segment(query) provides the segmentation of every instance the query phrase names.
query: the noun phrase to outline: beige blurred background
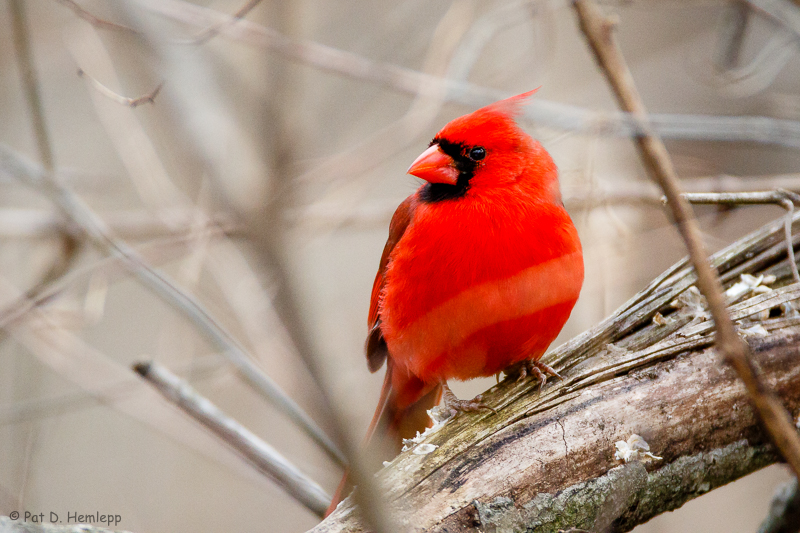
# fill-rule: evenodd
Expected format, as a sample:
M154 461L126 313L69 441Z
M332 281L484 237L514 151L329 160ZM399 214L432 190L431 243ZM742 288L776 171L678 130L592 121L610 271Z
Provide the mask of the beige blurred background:
M274 241L284 255L294 294L315 351L357 436L365 432L383 377L368 373L362 351L371 286L393 208L420 184L404 171L446 121L476 108L446 101L437 90L419 98L375 77L380 68L341 73L360 58L470 83L509 95L542 86L533 100L573 105L598 118L612 116L616 108L565 1L262 1L245 16L250 25L228 25L206 34L217 13L233 14L245 5L240 1L81 0L82 13L66 0L31 0L25 3L46 121L58 174L117 234L199 300L254 355L260 367L325 428L315 387L272 307L276 280L247 236L252 232ZM140 382L128 366L152 358L177 373L333 493L342 472L301 432L247 385L215 347L185 318L119 268L108 268L103 254L86 243L73 253L69 281L55 297L6 326L0 345L0 512L112 513L123 516L118 528L144 533L239 530L300 533L317 523L315 517ZM619 39L647 106L656 114L750 115L800 121L798 37L760 12L750 12L738 62L722 60L737 10L728 1L642 1L605 3L619 18ZM561 171L562 190L585 247L586 285L559 343L595 324L685 253L662 211L629 139L524 119L522 125L552 153ZM42 193L0 172L0 299L4 310L41 279L64 252L58 212ZM775 176L798 172L800 141L788 132L781 143L728 142L686 138L668 140L669 149L688 187L722 175L739 176L734 185L759 190ZM641 532L753 532L765 514L773 490L789 475L776 465L698 499L637 529ZM36 162L40 159L14 51L9 0L0 0L0 142ZM717 249L782 213L777 207L699 211L708 246ZM165 82L154 103L130 109L100 93L77 69L129 98L145 94ZM90 25L87 14L149 31L149 38ZM274 47L263 28L318 47ZM490 386L492 379L455 385L458 395L468 398ZM263 225L248 228L232 221L234 211ZM800 190L800 174L783 178L782 185ZM223 218L223 230L208 220Z

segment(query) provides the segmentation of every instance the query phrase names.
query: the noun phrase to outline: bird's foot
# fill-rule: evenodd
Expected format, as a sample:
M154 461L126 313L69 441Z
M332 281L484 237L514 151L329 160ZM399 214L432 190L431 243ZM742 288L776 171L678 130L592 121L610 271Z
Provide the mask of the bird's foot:
M446 382L442 382L444 408L450 411L454 417L458 412L479 411L477 410L485 409L497 414L497 411L483 402L480 394L471 400L459 400L449 387Z
M505 373L510 374L518 374L517 382L521 382L531 375L540 381L539 390L543 388L547 380L547 375L555 377L563 381L563 377L551 367L540 361L526 360L510 366Z

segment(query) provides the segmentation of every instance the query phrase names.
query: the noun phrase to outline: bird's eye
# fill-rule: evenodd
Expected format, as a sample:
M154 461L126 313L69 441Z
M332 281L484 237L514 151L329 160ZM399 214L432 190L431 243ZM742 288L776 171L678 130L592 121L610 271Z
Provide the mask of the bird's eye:
M475 161L479 161L485 158L486 154L486 150L482 147L475 147L470 150L469 155L470 159Z

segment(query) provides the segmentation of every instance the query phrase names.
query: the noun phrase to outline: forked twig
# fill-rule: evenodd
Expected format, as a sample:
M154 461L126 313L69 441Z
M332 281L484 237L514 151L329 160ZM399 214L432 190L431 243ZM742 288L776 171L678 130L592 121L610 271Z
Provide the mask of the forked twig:
M297 500L317 515L322 517L331 499L319 485L299 470L280 453L236 421L228 416L209 400L202 396L187 383L158 364L151 362L142 362L134 365L133 369L159 391L168 400L176 405L230 445L256 466L258 470L276 480L281 487Z
M614 35L614 25L592 0L575 0L573 6L577 13L580 27L586 38L599 65L609 81L619 105L635 119L638 133L635 139L641 155L653 179L658 182L665 194L679 230L686 244L697 278L697 286L706 298L716 327L715 343L719 352L735 370L745 384L749 396L767 432L782 455L794 470L796 476L800 477L800 439L790 416L777 397L761 380L750 358L750 349L738 335L727 311L720 281L710 266L696 220L687 202L681 195L679 181L666 148L649 123L646 110Z
M154 104L157 96L165 83L161 81L153 90L146 94L135 98L125 97L113 91L88 74L82 69L78 69L77 73L79 77L86 79L93 88L103 95L116 102L128 107L134 108L147 103Z

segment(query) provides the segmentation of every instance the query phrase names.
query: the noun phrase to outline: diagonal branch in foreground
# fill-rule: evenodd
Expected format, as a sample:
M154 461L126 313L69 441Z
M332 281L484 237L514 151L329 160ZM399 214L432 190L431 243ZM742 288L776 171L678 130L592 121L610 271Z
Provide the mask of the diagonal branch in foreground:
M318 516L322 518L332 498L315 482L303 473L276 450L223 412L209 400L203 397L188 384L162 366L152 362L142 362L134 365L133 369L143 378L156 388L162 395L227 443L239 452L261 472L273 479L284 490Z
M536 383L517 384L507 380L491 389L483 399L499 413L459 415L423 440L431 452L420 446L404 453L379 473L390 509L409 529L427 531L489 531L504 524L513 530L533 529L543 533L574 529L625 531L706 492L779 460L749 403L747 394L731 368L719 365L711 320L692 286L697 281L693 269L683 260L665 272L603 322L548 354L545 361L565 376L564 381L547 385L540 394ZM763 380L795 414L800 412L800 318L787 315L762 321L752 319L763 311L800 298L786 259L783 221L776 221L712 256L710 262L729 286L744 273L776 277L771 291L743 299L730 308L740 330L764 329L747 337L762 374ZM623 465L614 458L614 442L627 440L633 434L642 435L660 461ZM312 533L363 532L349 499L315 529ZM793 220L793 243L800 244L800 214Z
M183 290L168 277L153 267L129 245L112 235L105 224L87 204L51 174L6 146L0 143L0 171L9 174L47 196L59 209L66 219L85 234L89 241L106 253L119 259L134 276L164 301L186 317L220 349L252 387L279 409L300 428L332 458L341 464L346 463L338 448L305 411L253 362L251 356L227 330L206 309L194 296Z
M653 131L648 119L646 110L614 35L614 23L604 16L593 0L576 0L573 4L578 16L580 27L586 37L598 63L609 81L619 105L637 121L639 135L635 138L638 149L652 178L661 186L697 274L697 286L707 300L716 328L715 344L723 358L734 368L746 387L751 400L768 433L782 455L792 467L796 476L800 477L800 440L790 417L778 399L759 377L746 344L740 339L727 312L720 282L710 266L697 222L687 201L681 195L680 184L665 145Z

